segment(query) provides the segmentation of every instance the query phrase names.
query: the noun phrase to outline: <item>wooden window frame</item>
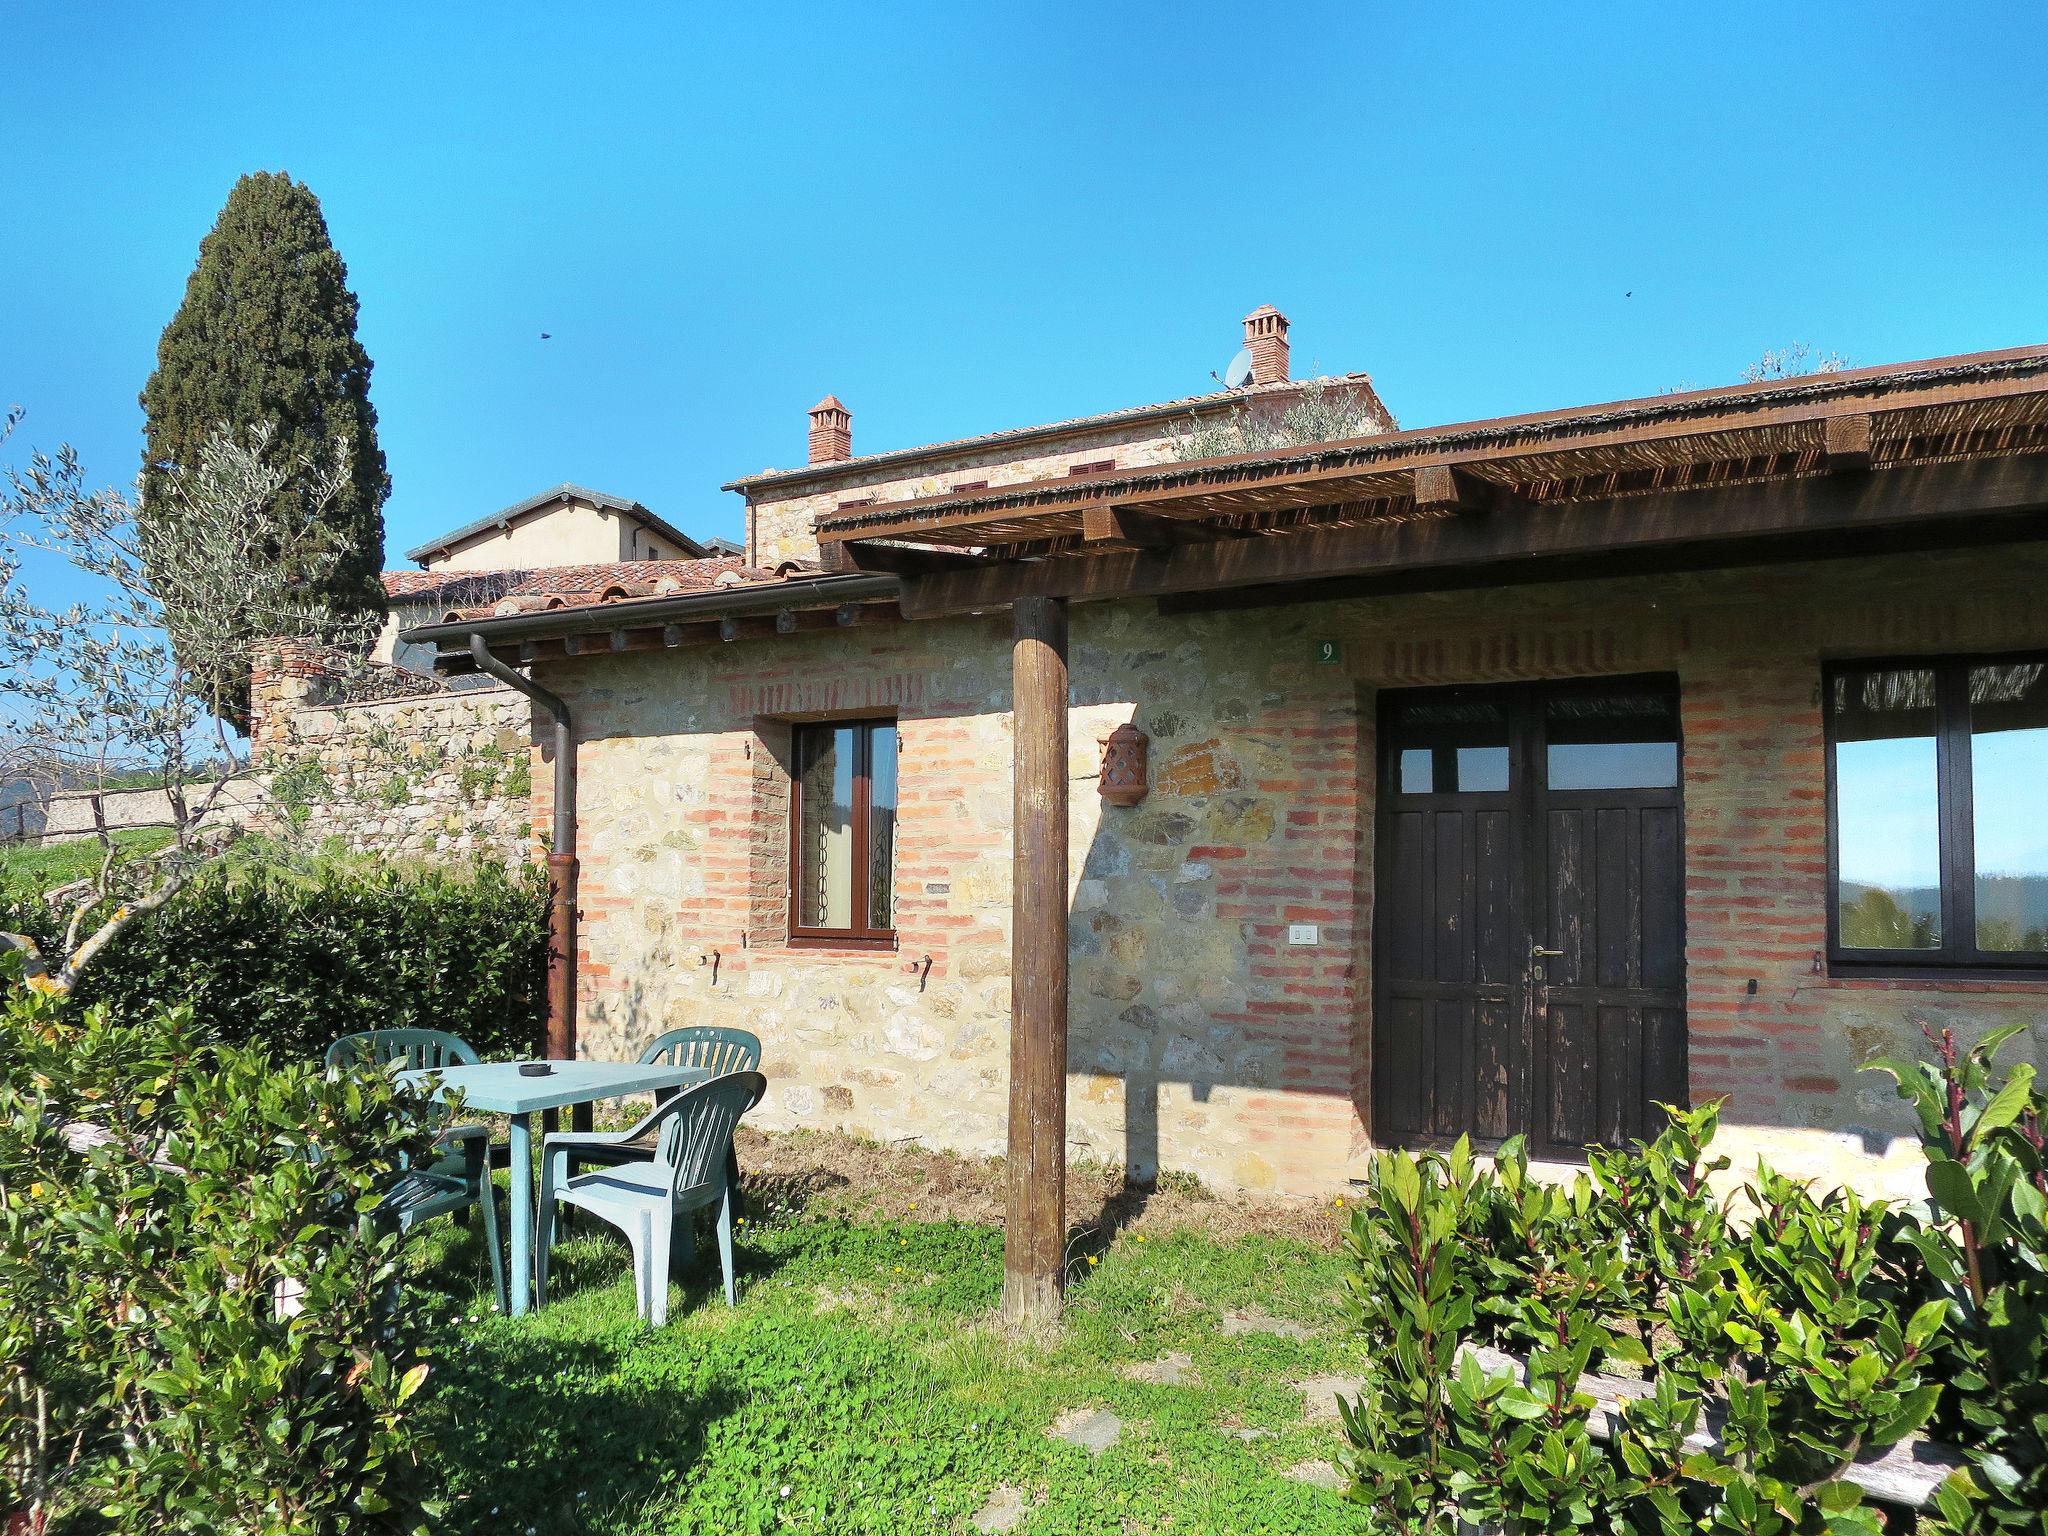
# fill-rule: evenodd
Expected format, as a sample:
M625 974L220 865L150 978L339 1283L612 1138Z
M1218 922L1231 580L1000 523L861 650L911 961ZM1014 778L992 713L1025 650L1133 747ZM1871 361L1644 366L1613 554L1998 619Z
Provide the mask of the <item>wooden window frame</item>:
M1826 940L1829 971L1857 976L1944 977L1948 979L2038 977L2048 980L2048 951L1985 951L1976 945L1973 753L1968 676L1973 666L2048 663L2048 651L2024 651L1844 658L1824 664L1821 689L1826 795ZM1939 899L1944 943L1934 950L1876 949L1845 946L1840 937L1840 814L1837 779L1837 729L1834 705L1836 680L1843 674L1877 670L1917 670L1934 672Z
M789 854L787 864L788 944L794 948L894 950L898 943L896 928L868 926L864 921L871 914L870 861L872 826L871 776L874 729L884 726L897 731L899 806L901 750L900 730L895 716L877 716L852 719L819 719L791 721L789 792ZM800 924L802 859L803 736L806 731L849 729L856 731L857 753L852 789L852 909L864 922L849 928L809 927Z

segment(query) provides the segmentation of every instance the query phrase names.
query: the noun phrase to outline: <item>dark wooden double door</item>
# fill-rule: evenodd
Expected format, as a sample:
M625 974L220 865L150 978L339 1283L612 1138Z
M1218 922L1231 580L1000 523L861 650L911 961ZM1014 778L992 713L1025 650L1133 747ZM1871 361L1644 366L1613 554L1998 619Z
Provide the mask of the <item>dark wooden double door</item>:
M1464 1133L1483 1146L1522 1133L1535 1156L1573 1157L1586 1146L1653 1134L1662 1121L1655 1103L1686 1103L1682 838L1677 682L1661 676L1391 692L1381 694L1373 1046L1375 1138L1385 1144L1441 1145Z

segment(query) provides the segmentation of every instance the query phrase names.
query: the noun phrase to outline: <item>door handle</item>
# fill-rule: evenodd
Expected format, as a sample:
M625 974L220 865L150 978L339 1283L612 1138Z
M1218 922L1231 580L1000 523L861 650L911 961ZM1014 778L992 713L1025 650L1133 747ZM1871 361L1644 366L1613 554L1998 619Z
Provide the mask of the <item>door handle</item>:
M1556 948L1547 948L1533 944L1530 953L1532 958L1561 958L1565 954L1564 950Z

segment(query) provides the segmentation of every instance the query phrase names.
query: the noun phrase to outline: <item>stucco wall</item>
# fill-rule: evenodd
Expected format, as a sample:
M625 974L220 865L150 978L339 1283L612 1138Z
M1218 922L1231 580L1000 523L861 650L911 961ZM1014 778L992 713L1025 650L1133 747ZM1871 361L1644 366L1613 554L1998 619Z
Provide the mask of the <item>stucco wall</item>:
M1918 1017L1973 1035L2009 1018L2032 1026L2007 1056L2048 1059L2047 985L2027 981L1927 982L1815 974L1825 932L1825 816L1819 674L1822 657L2048 645L2043 554L2027 548L1161 617L1150 603L1089 605L1073 610L1071 1122L1075 1149L1117 1162L1189 1170L1217 1183L1320 1193L1358 1172L1369 1146L1373 710L1380 687L1675 670L1683 697L1691 1089L1695 1101L1727 1095L1725 1145L1741 1164L1760 1151L1786 1170L1918 1194L1910 1125L1884 1079L1857 1070L1873 1056L1916 1049ZM984 1152L1001 1149L1007 1075L1010 770L1006 620L995 616L559 663L543 674L578 710L585 887L584 1050L628 1055L659 1030L684 1022L741 1023L765 1038L769 1125L821 1124ZM795 952L782 943L780 763L787 718L867 712L901 718L900 953ZM1105 808L1093 789L1101 736L1131 717L1152 735L1152 795L1134 809ZM1321 925L1313 949L1286 944L1294 920ZM1322 639L1340 643L1340 664L1314 663Z
M656 556L649 553L650 543L662 551L661 558L679 558L670 540L645 533L635 520L581 501L562 504L515 519L508 529L481 534L452 549L445 559L429 559L425 567L438 571L523 569L567 565L608 563Z

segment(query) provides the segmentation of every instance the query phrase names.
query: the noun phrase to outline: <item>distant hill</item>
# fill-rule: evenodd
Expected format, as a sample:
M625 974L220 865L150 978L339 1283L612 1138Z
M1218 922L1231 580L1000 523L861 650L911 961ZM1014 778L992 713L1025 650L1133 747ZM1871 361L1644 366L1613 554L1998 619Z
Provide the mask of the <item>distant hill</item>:
M1845 881L1842 886L1841 937L1846 947L1911 948L1930 947L1939 925L1940 899L1937 887L1883 888ZM1980 945L1988 949L2048 949L2048 876L1993 875L1979 881L1977 902Z

